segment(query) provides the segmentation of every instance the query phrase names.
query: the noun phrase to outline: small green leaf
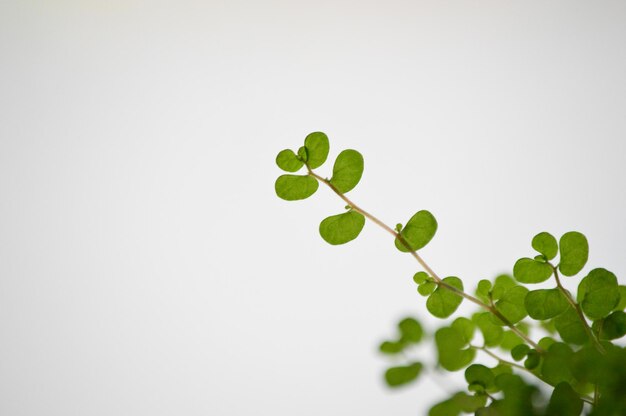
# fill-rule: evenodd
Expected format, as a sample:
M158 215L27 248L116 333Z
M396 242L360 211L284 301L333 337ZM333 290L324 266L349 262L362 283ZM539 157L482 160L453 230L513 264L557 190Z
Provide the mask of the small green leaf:
M590 319L595 320L600 319L608 315L620 301L620 297L617 280L616 276L611 272L602 268L595 268L579 283L577 299L580 304L583 311Z
M528 353L531 349L528 345L524 344L519 344L511 350L511 354L512 358L516 361L519 361L523 359Z
M399 341L385 341L380 344L379 349L382 353L391 355L396 354L402 352L406 345L403 342Z
M397 249L403 252L415 251L420 249L427 245L435 235L437 228L437 222L433 215L429 211L421 210L411 217L411 218L403 228L400 234L409 246L410 250L397 238L395 240L395 244Z
M340 192L346 193L353 189L361 179L364 168L364 161L362 155L355 150L348 149L341 152L336 159L333 169L333 175L329 182Z
M321 132L309 133L305 139L304 143L308 153L308 164L311 169L314 169L320 166L326 161L329 151L329 141L327 135Z
M303 162L307 162L308 160L308 150L305 146L301 146L298 150L298 155Z
M494 379L495 377L491 369L483 365L479 364L471 364L465 371L465 378L468 384L478 384L482 386L486 390L492 388L494 385Z
M473 361L475 354L475 350L470 348L466 349L467 343L464 339L463 335L453 328L447 327L439 329L435 334L435 341L437 348L439 362L443 368L449 371L456 371L462 369Z
M510 323L514 324L522 320L527 314L524 304L524 300L529 290L522 286L513 286L504 292L502 296L495 304L496 308ZM498 318L495 318L497 323L503 325L506 324Z
M626 286L622 285L618 286L618 291L620 295L620 300L618 304L615 308L614 310L618 310L621 311L625 309L626 309Z
M423 367L421 363L416 362L406 366L401 366L389 368L385 373L385 380L390 387L396 387L404 385L409 383L415 380L419 375Z
M473 413L486 404L487 397L484 395L469 395L463 392L459 392L454 395L452 399L460 408L462 412L467 413ZM445 416L449 416L449 414L445 414Z
M548 406L546 414L550 415L567 416L576 416L580 415L583 409L583 402L577 392L566 382L562 382L556 386L551 396Z
M566 342L578 345L582 345L588 340L587 333L583 324L581 321L579 316L576 311L572 306L568 306L565 312L554 318L554 324L555 328L563 340Z
M276 158L276 164L283 170L289 172L295 172L299 170L304 164L293 151L289 149L280 151Z
M476 323L483 335L484 343L486 347L491 347L499 345L503 338L503 328L500 326L495 324L491 318L491 313L487 312L475 314L472 318Z
M573 379L569 364L573 353L572 349L566 344L562 343L552 344L544 355L543 364L541 368L541 376L550 385L555 386L562 382L571 382Z
M426 282L429 277L429 276L426 272L420 271L416 273L415 273L413 277L414 282L418 284L418 285L423 283Z
M306 199L312 195L317 191L319 184L317 180L311 176L287 175L282 175L276 180L275 189L277 196L285 200L290 201Z
M539 347L545 350L549 349L550 346L557 342L554 338L548 337L542 337L538 342Z
M514 332L509 330L505 330L503 334L500 344L501 349L510 350L519 345L525 342Z
M493 287L492 291L492 297L494 301L500 299L509 288L516 286L516 284L512 277L506 274L503 274L496 277Z
M559 243L560 249L560 258L559 269L564 276L573 276L580 272L586 263L588 258L589 249L586 237L581 233L572 231L567 233L562 236Z
M525 361L524 362L524 367L531 370L534 369L539 366L541 359L541 357L539 353L535 350L530 350L527 355L527 357Z
M607 317L599 321L594 322L593 327L596 330L600 332L600 338L606 340L618 339L626 335L626 313L622 311L614 311Z
M355 239L359 235L365 224L365 217L361 214L355 211L350 211L348 212L328 217L321 222L319 228L320 234L324 240L330 244L335 245L344 244Z
M476 291L476 295L482 300L487 302L489 298L489 293L492 287L492 285L490 281L486 279L481 279L478 283Z
M422 338L423 334L423 330L421 325L418 321L411 317L407 317L399 322L398 326L400 331L401 336L401 340L408 343L418 343Z
M553 272L552 268L549 264L529 258L521 258L514 265L513 273L516 280L522 283L530 284L543 282L551 276Z
M440 318L446 318L454 312L462 302L462 297L449 289L442 286L439 286L431 296L427 299L426 305L429 312L434 316ZM450 286L454 287L462 291L463 289L463 282L457 277L447 277L441 280Z
M559 289L555 288L556 289L543 289L531 291L527 293L524 303L526 309L530 317L537 320L546 320L557 316L565 311L568 307L569 303Z
M448 399L438 403L433 406L429 411L428 416L458 416L462 411L462 410L458 403L452 399Z
M475 323L469 319L464 317L459 317L452 322L451 327L459 332L463 336L464 340L468 343L472 340L474 333L475 327Z
M430 281L426 281L423 283L419 284L418 288L417 289L418 293L423 296L428 296L432 294L437 288L437 286L434 282Z
M558 252L558 246L556 238L547 232L543 232L538 234L533 238L532 243L532 247L547 258L548 261L554 258Z

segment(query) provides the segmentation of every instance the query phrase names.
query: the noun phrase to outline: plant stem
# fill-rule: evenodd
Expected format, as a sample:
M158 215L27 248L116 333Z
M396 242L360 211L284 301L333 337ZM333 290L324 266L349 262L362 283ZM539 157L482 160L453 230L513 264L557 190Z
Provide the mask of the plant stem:
M565 288L561 283L559 276L558 270L555 266L550 263L548 263L552 269L554 274L557 286L568 302L572 306L576 312L584 327L586 332L596 348L600 353L605 354L606 352L604 348L600 343L598 339L593 332L587 321L579 304L574 300L569 292Z
M444 282L430 267L415 250L411 249L410 245L402 235L374 216L357 205L348 198L332 184L327 179L323 178L314 172L307 166L308 174L327 186L355 211L360 213L364 216L389 233L403 245L417 261L421 266L433 279L438 286L443 287L472 302L496 316L517 335L539 352L544 353L543 349L525 334L516 327L493 306L487 304L475 297L459 289Z

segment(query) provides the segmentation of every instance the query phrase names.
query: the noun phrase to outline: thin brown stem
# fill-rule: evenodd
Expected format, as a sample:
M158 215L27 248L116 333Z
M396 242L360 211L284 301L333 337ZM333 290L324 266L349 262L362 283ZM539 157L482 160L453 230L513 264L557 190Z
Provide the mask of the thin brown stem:
M328 180L320 176L311 170L307 165L308 174L327 186L355 211L360 213L367 218L390 234L401 243L416 260L420 265L433 279L438 286L443 287L472 302L496 316L517 335L525 341L540 353L545 352L542 348L505 318L494 306L486 304L477 298L443 281L415 250L412 249L404 237L398 232L383 222L373 215L361 208L347 197L340 191Z

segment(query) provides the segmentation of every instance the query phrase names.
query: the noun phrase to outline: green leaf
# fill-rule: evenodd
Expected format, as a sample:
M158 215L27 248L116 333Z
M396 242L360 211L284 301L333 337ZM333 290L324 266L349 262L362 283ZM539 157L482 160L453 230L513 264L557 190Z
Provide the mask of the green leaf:
M542 337L538 342L539 347L545 350L549 349L550 346L557 342L554 338L548 337Z
M520 344L515 347L511 350L511 354L512 358L516 361L519 361L523 359L528 353L531 349L528 345L524 344Z
M275 183L275 189L277 196L285 200L290 201L306 199L316 192L319 186L318 181L313 177L306 175L302 176L296 175L289 175L288 174L279 176Z
M556 386L551 396L548 406L546 414L558 416L577 416L581 414L583 407L583 402L576 391L566 382L562 382Z
M348 212L328 217L321 222L319 228L320 234L324 240L330 244L335 245L344 244L355 239L359 235L365 224L365 217L361 214L355 211L350 211Z
M473 318L483 335L484 342L485 346L489 347L493 347L499 345L503 338L503 328L500 326L495 324L491 318L491 313L487 312L474 314Z
M451 399L446 400L438 403L433 406L429 411L428 416L457 416L463 411L459 405L455 400Z
M454 312L462 302L462 297L448 289L440 285L431 296L427 300L426 305L429 312L434 316L440 318L446 318ZM441 280L444 283L463 291L463 282L457 277L447 277Z
M492 287L492 285L490 281L486 279L483 279L478 282L477 288L475 292L478 297L482 300L486 302L488 302L489 298L489 293Z
M407 317L399 322L398 326L400 331L402 341L410 343L415 343L419 342L422 338L423 334L423 330L421 325L418 321L411 317Z
M522 286L513 286L504 292L502 296L495 304L497 310L512 324L514 324L522 320L527 314L524 304L524 300L529 290ZM495 318L497 323L504 325L504 323L499 318Z
M283 170L289 172L295 172L299 170L304 164L293 151L289 149L285 149L278 153L276 160L276 164Z
M553 289L541 289L528 292L525 299L524 304L529 316L534 319L539 320L546 320L557 316L562 313L567 309L569 304L565 297L559 289L555 288Z
M445 327L438 330L435 334L435 341L438 352L438 358L439 362L443 368L449 371L456 371L462 369L472 362L475 356L475 350L470 348L464 349L468 343L464 339L463 335L453 328Z
M573 376L570 370L570 362L573 352L569 345L562 343L556 343L551 345L544 355L543 364L541 368L541 376L550 385L555 386L562 382L569 382L573 381Z
M401 353L406 346L407 345L400 341L385 341L380 344L379 349L382 353L391 355Z
M618 339L626 335L626 313L622 311L614 311L607 317L599 321L594 322L593 326L594 330L598 330L600 333L600 338L606 340Z
M622 285L618 286L618 291L620 295L620 300L618 304L615 308L614 310L618 310L622 311L622 310L626 309L626 286Z
M565 312L554 318L554 322L555 328L563 340L566 342L578 345L582 345L588 340L587 333L583 324L581 321L579 316L572 306L568 306Z
M493 287L492 291L492 297L494 301L500 299L509 288L516 286L516 284L512 277L506 274L504 274L496 277Z
M308 160L308 150L305 146L301 146L298 150L298 155L303 162L307 162Z
M385 380L390 387L396 387L404 385L413 381L418 377L423 367L421 363L416 362L406 366L401 366L389 368L385 373Z
M558 246L556 238L547 232L541 232L534 237L532 241L532 247L537 251L545 256L549 260L553 259L556 255L558 251Z
M473 413L477 410L485 405L487 399L485 395L469 395L463 392L459 392L454 395L451 400L453 400L461 410L462 412L467 413ZM445 416L449 416L447 413Z
M474 334L475 327L475 323L469 319L464 317L459 317L452 322L451 327L458 331L463 337L468 344L472 339Z
M436 290L437 286L434 282L430 281L426 281L423 283L419 284L418 288L417 289L418 293L423 296L428 296L430 295Z
M429 276L427 273L423 271L420 271L416 273L415 274L413 277L414 282L418 284L418 285L423 283L426 282L429 277Z
M572 231L567 233L562 236L559 243L560 249L560 260L559 269L564 276L573 276L582 270L587 261L589 249L586 237L581 233Z
M513 331L505 330L503 334L500 344L501 349L510 350L516 346L525 342L516 334Z
M320 166L326 161L329 151L329 141L327 135L321 132L309 133L305 139L304 143L308 153L308 164L311 169L314 169Z
M397 249L403 252L415 251L420 249L427 245L435 235L437 228L437 222L434 216L429 211L421 210L411 217L411 218L403 228L400 234L408 244L411 250L408 250L406 246L397 238L395 240L395 244Z
M595 268L579 283L577 299L583 311L590 319L595 320L600 319L608 315L620 301L620 297L617 280L616 276L611 272L602 268Z
M465 371L465 378L469 385L476 384L482 386L484 390L490 389L495 386L494 381L495 377L491 369L481 364L471 364Z
M535 350L530 350L527 355L527 357L525 361L524 362L524 367L531 370L534 369L540 364L541 358L540 354Z
M340 192L346 193L353 189L361 179L364 168L364 161L362 155L355 150L348 149L341 152L336 159L333 169L333 175L329 182Z
M553 272L552 268L549 264L529 258L521 258L514 265L513 273L516 280L522 283L530 284L543 282L551 276Z

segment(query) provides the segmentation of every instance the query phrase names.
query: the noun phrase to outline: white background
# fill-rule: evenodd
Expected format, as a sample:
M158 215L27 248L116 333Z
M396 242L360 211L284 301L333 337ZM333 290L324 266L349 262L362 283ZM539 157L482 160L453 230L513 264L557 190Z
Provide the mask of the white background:
M626 271L626 164L626 4L622 1L318 1L314 2L274 1L2 1L0 9L0 415L419 415L446 392L426 377L414 387L390 393L380 378L389 361L375 352L380 340L394 335L394 325L404 314L414 314L434 329L411 279L418 266L395 250L389 236L369 223L358 240L343 247L330 247L317 235L318 222L327 215L343 212L343 203L324 188L307 201L288 203L275 197L272 183L280 173L273 159L282 148L298 148L309 131L324 130L331 138L331 159L344 147L362 151L367 166L360 185L350 195L358 203L392 225L406 221L417 209L430 209L440 221L438 235L422 253L440 275L461 275L470 291L478 279L509 271L517 258L531 255L530 240L537 231L583 231L591 242L590 267L607 267L623 282ZM458 377L442 386L450 390L464 385ZM421 357L431 364L435 357L426 349ZM330 175L330 163L319 172Z

